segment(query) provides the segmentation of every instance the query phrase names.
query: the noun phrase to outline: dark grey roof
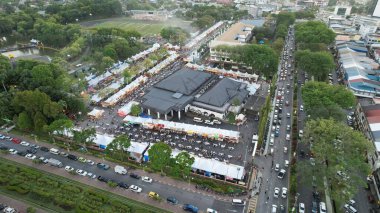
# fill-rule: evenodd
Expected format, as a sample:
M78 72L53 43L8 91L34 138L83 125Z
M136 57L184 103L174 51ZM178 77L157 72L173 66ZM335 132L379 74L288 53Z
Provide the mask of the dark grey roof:
M246 84L232 80L228 78L224 78L220 81L214 86L198 98L197 97L196 101L218 107L222 107L224 105L228 102L232 102L232 100L236 98L241 102L246 98L249 93L246 89Z
M163 113L165 114L171 111L172 110L177 110L175 111L181 110L188 104L192 102L193 98L192 96L185 96L187 95L177 96L173 95L173 92L155 88L152 87L149 92L142 97L142 101L141 106L144 108L148 108L157 112Z
M173 92L174 93L180 93L184 95L190 95L194 92L208 80L213 76L209 73L191 70L187 68L185 68L181 70L174 73L165 79L155 85L154 86L154 87Z

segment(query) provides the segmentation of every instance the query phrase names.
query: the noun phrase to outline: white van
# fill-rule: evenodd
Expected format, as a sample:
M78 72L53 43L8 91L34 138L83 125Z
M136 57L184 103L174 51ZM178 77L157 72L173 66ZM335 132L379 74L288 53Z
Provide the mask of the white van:
M127 174L127 170L122 166L118 165L116 165L114 169L115 173L123 175Z
M277 213L277 205L272 205L272 209L271 213Z
M244 206L245 205L245 201L240 199L233 199L232 201L232 205L240 205Z
M48 151L50 151L50 153L58 155L60 153L58 149L52 148Z
M201 123L204 121L202 119L198 117L194 117L193 120L195 122Z

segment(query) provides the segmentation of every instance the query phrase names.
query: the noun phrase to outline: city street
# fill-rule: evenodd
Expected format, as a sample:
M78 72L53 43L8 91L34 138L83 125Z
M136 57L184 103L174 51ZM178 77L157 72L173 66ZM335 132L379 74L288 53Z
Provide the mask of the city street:
M94 174L103 176L116 182L124 182L130 185L136 185L142 188L142 192L137 196L149 199L147 193L153 191L157 193L165 200L170 196L174 196L179 202L178 208L181 208L182 204L189 203L197 206L200 210L204 211L208 208L212 208L219 211L224 209L228 212L242 212L244 207L242 206L233 206L231 203L233 197L223 197L206 194L204 191L192 189L193 186L184 182L167 180L165 177L159 178L157 174L151 174L137 170L128 171L128 175L120 175L115 173L113 168L116 164L104 161L100 161L112 166L109 170L103 170L96 167L96 165L89 165L89 164L71 160L66 157L39 150L35 155L39 157L52 158L56 159L62 162L64 166L68 165L76 169L81 169ZM13 143L7 140L0 140L0 145L20 151L25 151L30 147L28 147ZM102 183L96 179L92 179L88 177L84 177L77 175L70 175L69 178L83 182L83 181L87 184L98 182L95 184L101 184L109 188L105 183ZM154 181L151 183L147 183L129 176L130 173L134 173L142 176L145 175L151 177ZM62 171L68 173L62 168L58 168L47 165L41 165L50 172L59 175ZM27 161L33 161L21 156L8 154L10 158L20 163ZM40 142L37 145L44 146L49 148L54 146ZM101 160L86 156L86 159L90 159L97 163ZM123 189L126 191L127 195L136 193ZM78 157L81 157L76 152L71 152ZM152 203L152 200L149 204L158 205ZM32 163L32 167L37 164ZM177 185L178 182L182 185Z
M288 211L287 200L287 192L285 198L282 197L283 187L288 189L289 177L289 167L285 165L285 160L289 161L291 152L290 141L285 138L289 137L291 140L291 129L287 128L287 124L291 126L292 119L293 93L293 71L294 67L293 62L294 39L293 28L290 28L290 36L286 39L286 43L283 56L281 58L278 74L277 86L273 103L273 107L270 120L270 124L268 134L268 138L264 152L264 156L259 156L254 160L254 164L259 166L262 170L263 175L256 212L272 212L272 205L277 205L277 212L281 212L280 209L282 205L284 207L283 212ZM285 169L285 174L283 178L278 177L281 169ZM279 188L279 195L275 197L275 188ZM272 128L274 125L278 130L278 136ZM274 144L270 146L270 141L274 136ZM275 168L277 163L280 168ZM282 108L282 112L280 112L279 108ZM281 119L281 123L277 120Z

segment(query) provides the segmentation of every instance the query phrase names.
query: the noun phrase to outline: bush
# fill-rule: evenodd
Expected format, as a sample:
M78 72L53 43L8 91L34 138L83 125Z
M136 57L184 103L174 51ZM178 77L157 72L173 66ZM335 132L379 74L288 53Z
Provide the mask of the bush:
M107 183L109 187L113 188L117 187L118 184L116 182L110 181Z
M32 207L28 207L26 210L27 213L35 213L36 211L37 210Z

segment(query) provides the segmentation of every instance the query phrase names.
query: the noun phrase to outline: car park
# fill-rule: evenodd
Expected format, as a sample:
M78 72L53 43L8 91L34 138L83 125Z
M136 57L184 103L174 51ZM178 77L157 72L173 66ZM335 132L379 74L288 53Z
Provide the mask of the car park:
M277 187L275 187L274 190L274 197L277 198L278 198L280 193L280 189Z
M298 212L301 213L305 213L305 204L303 203L299 203L299 207Z
M174 205L178 204L178 200L174 197L169 197L165 200L167 200L167 202L173 205Z
M195 206L190 204L184 204L183 206L183 210L194 213L198 213L198 207Z
M142 192L142 188L139 187L135 185L131 185L129 189L134 192L138 193Z

